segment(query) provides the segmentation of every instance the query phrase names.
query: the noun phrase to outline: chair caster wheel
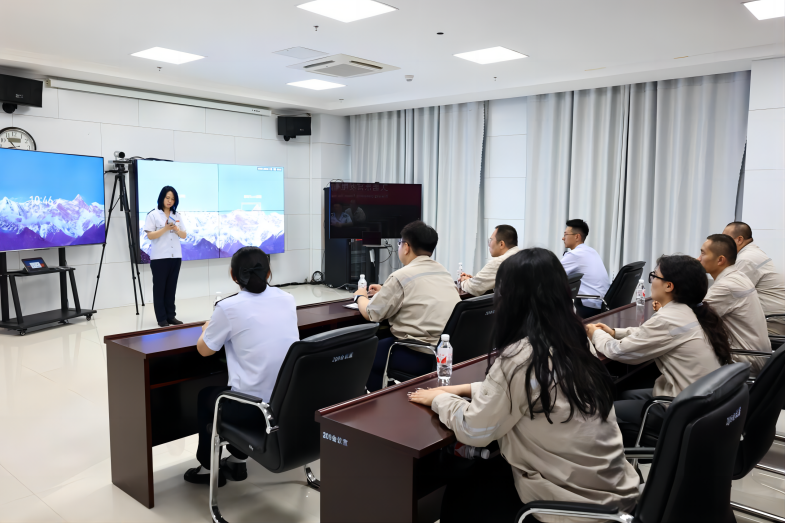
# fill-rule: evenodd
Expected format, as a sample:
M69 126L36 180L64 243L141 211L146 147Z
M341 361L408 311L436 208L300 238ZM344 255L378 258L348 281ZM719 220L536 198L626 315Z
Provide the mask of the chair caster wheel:
M19 331L20 336L25 336L26 332L25 330L21 330L23 331Z

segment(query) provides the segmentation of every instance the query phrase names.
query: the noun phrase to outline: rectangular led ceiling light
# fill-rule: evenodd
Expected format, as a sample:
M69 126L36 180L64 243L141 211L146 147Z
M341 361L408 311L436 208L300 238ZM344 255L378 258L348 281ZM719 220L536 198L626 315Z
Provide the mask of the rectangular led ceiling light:
M134 56L178 65L205 58L203 56L177 51L159 47L155 47L150 49L131 54Z
M464 53L456 54L454 56L480 64L487 64L518 59L527 57L527 55L502 47L495 47L486 49Z
M785 0L757 0L755 1L747 2L743 4L758 20L763 20L780 17L785 17Z
M296 7L343 22L347 23L395 11L397 8L372 0L315 0Z
M310 89L315 90L322 90L336 88L340 87L344 87L346 85L315 79L310 79L310 80L288 83L288 85Z

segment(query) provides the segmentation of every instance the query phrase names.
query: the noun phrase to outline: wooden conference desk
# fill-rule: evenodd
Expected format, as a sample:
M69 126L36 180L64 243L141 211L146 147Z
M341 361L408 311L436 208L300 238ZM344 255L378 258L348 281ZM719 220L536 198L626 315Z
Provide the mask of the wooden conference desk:
M400 522L435 521L439 516L439 509L444 482L439 473L439 450L455 441L454 434L442 424L430 408L409 403L407 393L417 388L437 386L435 372L345 403L319 410L315 420L321 424L321 431L346 441L344 446L323 438L320 447L321 473L321 519L322 523L371 522ZM488 357L482 356L454 366L452 384L463 384L484 380ZM586 322L603 322L612 327L635 326L635 305L631 305L596 316ZM602 358L606 363L617 384L641 372L647 365L628 366ZM647 319L653 313L647 302Z
M209 358L201 357L196 348L203 322L106 336L108 393L112 482L132 497L150 509L154 506L152 447L197 433L196 400L199 391L206 386L226 385L229 379L223 351ZM365 322L358 311L345 308L349 300L338 301L297 307L298 325L301 338L327 331Z

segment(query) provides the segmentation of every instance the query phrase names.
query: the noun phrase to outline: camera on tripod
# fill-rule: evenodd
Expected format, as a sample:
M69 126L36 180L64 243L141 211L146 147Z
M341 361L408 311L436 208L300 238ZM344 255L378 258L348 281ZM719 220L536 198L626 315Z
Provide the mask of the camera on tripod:
M130 159L125 159L126 157L125 153L121 151L114 151L114 160L109 161L110 164L117 165L122 165L129 164L133 161Z

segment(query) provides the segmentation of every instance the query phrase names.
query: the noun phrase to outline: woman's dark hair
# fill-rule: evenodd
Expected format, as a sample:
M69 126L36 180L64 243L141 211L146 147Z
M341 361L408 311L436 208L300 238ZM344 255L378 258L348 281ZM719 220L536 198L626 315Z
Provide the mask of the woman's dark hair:
M232 257L230 267L234 278L244 290L258 294L264 292L268 286L267 279L267 275L271 272L268 255L261 248L250 246L245 246L236 251Z
M711 307L708 303L702 302L708 291L708 282L705 270L698 260L690 256L684 255L663 255L657 261L657 265L664 280L674 285L673 296L675 301L690 306L693 310L703 330L722 365L732 363L729 336L722 319Z
M504 261L497 272L494 298L495 346L501 350L500 359L513 356L510 346L527 337L532 349L531 360L515 368L509 379L522 367L526 367L526 393L531 417L540 412L552 423L550 416L559 389L565 394L570 404L570 414L565 422L569 421L576 410L586 416L600 415L602 420L606 420L613 405L613 386L611 378L601 362L590 352L589 341L583 324L574 311L567 276L561 263L551 251L539 247L521 251ZM532 377L540 384L540 406L535 410L536 397L532 397ZM558 389L550 389L554 383L558 385Z
M165 210L164 203L167 193L171 191L173 194L175 202L171 209L172 212L176 212L177 207L179 204L179 197L177 191L171 186L166 186L161 189L158 199L158 204L157 208L162 211Z

